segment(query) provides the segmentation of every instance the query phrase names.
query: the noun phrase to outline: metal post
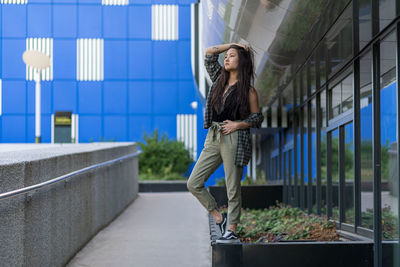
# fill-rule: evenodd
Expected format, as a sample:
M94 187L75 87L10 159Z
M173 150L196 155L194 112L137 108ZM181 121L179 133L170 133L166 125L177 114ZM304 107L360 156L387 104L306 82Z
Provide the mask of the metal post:
M339 219L341 223L346 221L345 220L345 207L344 203L345 179L345 130L343 125L339 127L339 179Z
M302 107L300 110L300 165L300 180L301 178L300 185L300 207L303 211L305 207L305 201L304 182L304 137L303 117L304 117L303 114L304 110Z
M321 128L322 122L321 118L322 116L321 111L320 94L322 93L318 93L316 97L316 175L317 181L316 192L317 214L321 216L322 198L321 177L321 156L322 158L321 151Z
M381 202L382 204L381 195L381 151L380 114L380 46L378 42L373 45L373 62L372 85L373 111L373 162L374 184L373 195L374 193L374 267L382 267L382 236L381 213Z
M357 227L361 225L361 167L360 156L361 152L360 145L361 147L360 112L360 61L358 57L354 62L353 67L354 78L353 83L353 147L354 155L353 153L354 169L354 208L355 228L357 232ZM353 55L356 55L359 51L359 0L354 0L353 3Z
M40 81L41 79L40 74L40 70L36 69L34 70L35 90L35 143L41 143L41 86Z
M311 214L313 206L312 199L314 188L313 190L312 175L312 127L311 123L312 121L311 100L308 102L306 106L308 110L307 113L307 168L308 182L307 199L308 213Z

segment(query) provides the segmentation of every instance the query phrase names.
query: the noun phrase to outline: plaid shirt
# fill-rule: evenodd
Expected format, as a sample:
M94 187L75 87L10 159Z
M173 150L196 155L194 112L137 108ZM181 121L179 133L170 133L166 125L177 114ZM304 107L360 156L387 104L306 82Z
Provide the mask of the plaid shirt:
M205 114L204 121L204 128L207 129L212 126L212 114L213 110L211 106L211 97L214 87L216 81L220 75L222 68L218 61L219 54L212 55L205 55L205 67L213 83L213 84L208 93L206 104ZM238 130L238 140L236 152L235 157L235 166L243 167L247 165L251 157L252 151L251 137L250 133L250 129ZM252 113L243 121L250 124L254 127L260 128L262 122L264 118L262 113Z

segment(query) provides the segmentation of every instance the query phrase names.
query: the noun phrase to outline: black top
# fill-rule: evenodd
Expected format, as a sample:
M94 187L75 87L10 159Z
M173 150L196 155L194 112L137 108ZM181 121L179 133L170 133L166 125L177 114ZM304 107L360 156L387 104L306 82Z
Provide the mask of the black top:
M236 86L234 85L230 88L229 88L224 97L226 97L225 102L223 97L222 102L222 107L219 111L219 112L213 107L212 117L212 121L218 122L222 122L226 120L230 120L233 121L237 120L241 120L240 112L235 98L236 96Z

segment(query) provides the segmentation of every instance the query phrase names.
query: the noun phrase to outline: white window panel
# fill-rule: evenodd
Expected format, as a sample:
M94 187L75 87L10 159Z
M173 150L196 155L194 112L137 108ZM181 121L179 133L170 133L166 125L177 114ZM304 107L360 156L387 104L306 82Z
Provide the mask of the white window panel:
M129 5L129 0L102 0L102 5Z
M28 1L26 0L1 0L1 4L27 4Z
M188 149L194 160L197 160L197 115L193 114L177 114L177 140L184 142L186 149Z
M43 53L50 57L50 67L47 68L41 71L41 80L50 81L48 80L53 80L53 38L27 38L26 41L26 50L35 50ZM34 80L34 69L31 67L26 66L26 80Z
M178 40L178 29L179 21L178 23L179 18L178 5L152 5L152 40Z
M104 79L104 39L84 39L77 39L77 80L84 81L100 81Z

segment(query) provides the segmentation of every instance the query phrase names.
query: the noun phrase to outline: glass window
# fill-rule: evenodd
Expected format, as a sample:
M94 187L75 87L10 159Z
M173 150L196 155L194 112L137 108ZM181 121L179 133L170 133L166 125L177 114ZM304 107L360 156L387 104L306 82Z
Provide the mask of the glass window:
M320 81L320 85L324 85L326 81L326 59L325 50L326 48L325 43L321 42L321 43L318 49L319 49L319 69Z
M347 111L348 110L352 109L353 105L353 74L350 74L344 79L339 83L334 86L330 91L330 99L329 97L330 105L330 119L331 119Z
M309 60L310 78L310 84L311 94L316 91L316 57L315 50L312 56L310 62Z
M301 95L301 84L300 73L301 72L297 73L295 79L294 78L294 83L295 97L296 107L300 105L301 103L300 99Z
M326 152L327 141L326 130L326 110L327 112L326 105L326 92L325 90L320 93L320 101L321 105L320 106L321 120L319 121L318 122L320 126L321 130L321 156L320 154L321 160L321 186L322 190L321 195L322 195L321 202L321 213L323 214L327 214L326 206L327 200L326 196L327 176L327 164L326 159L327 161Z
M396 0L379 0L379 29L381 30L389 24L396 16Z
M349 5L339 18L338 20L327 33L325 39L326 47L327 45L329 63L328 74L332 73L347 59L352 55L352 6L353 5Z
M371 84L372 80L372 53L370 51L360 58L360 127L361 139L360 154L361 176L361 226L366 228L373 229L373 160L372 123L372 88Z
M371 0L359 0L359 39L360 49L361 49L369 42L372 37L372 5Z
M331 168L332 190L332 218L335 220L339 221L339 159L339 129L335 129L337 130L332 131L330 135L331 141L331 152L330 150L331 160L329 164L330 164Z
M352 109L353 105L353 75L351 74L344 79L341 84L341 100L342 112L346 112L347 110Z
M353 123L350 123L344 126L345 136L345 143L344 147L345 149L344 154L345 156L344 161L345 173L344 198L345 218L345 222L349 224L354 224L354 213L355 215L354 208L354 172L353 163L354 159L353 146Z
M307 98L308 91L307 78L307 64L302 68L301 73L301 83L302 101L303 103Z
M303 198L304 207L306 210L307 206L307 199L308 171L308 152L307 131L307 106L302 107L303 120L303 124L302 126L303 130L303 134L302 138L303 142L303 160L302 164L303 168L303 182L305 186L304 185Z
M317 110L316 103L316 98L314 97L311 102L311 171L310 169L312 180L312 184L314 189L316 188L317 180L317 172L316 159L317 154L316 133L317 122L316 117L316 108ZM313 204L313 210L316 209L316 199L317 198L313 197L314 200L312 204ZM313 190L313 194L315 194L316 190Z
M382 207L382 225L383 239L388 240L398 239L398 209L397 205L398 201L398 182L399 184L397 157L397 113L396 109L397 89L396 72L396 38L393 32L381 42L380 53L381 85L380 83L381 117L381 157ZM382 1L386 3L391 1Z
M341 113L342 113L340 109L341 99L341 85L340 83L334 87L330 90L330 113L331 118L333 118L337 116Z

